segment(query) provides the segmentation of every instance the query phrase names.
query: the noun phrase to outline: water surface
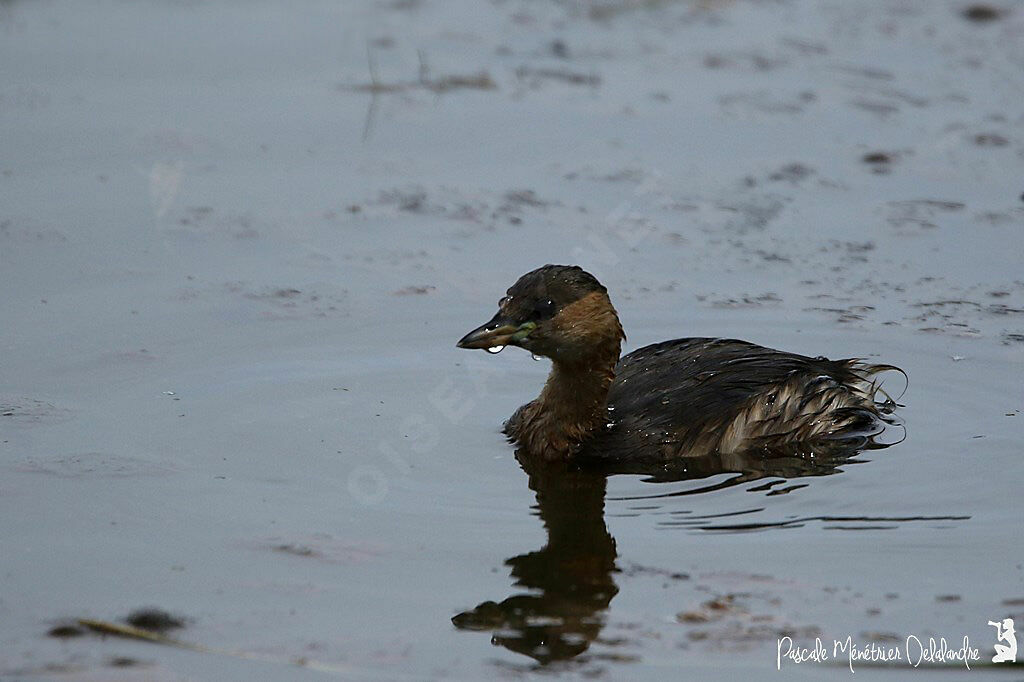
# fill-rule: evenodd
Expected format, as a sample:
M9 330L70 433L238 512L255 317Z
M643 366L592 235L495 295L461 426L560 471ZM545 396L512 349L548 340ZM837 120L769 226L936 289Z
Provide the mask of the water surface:
M620 679L773 677L777 638L901 642L908 634L970 640L990 658L994 618L1023 617L1019 485L1022 474L1024 319L1023 13L1017 7L988 22L969 21L955 2L335 2L8 1L0 4L0 288L0 677L15 679L320 679L333 674L287 661L322 662L349 679L477 679L547 673ZM683 335L736 337L811 355L862 356L903 366L912 380L903 400L907 440L808 477L795 469L737 483L734 472L660 483L641 475L547 477L522 471L498 430L502 420L539 391L547 366L512 348L498 356L455 350L454 341L486 318L515 277L545 262L579 262L608 286L633 347ZM207 654L112 638L47 638L53 624L80 617L114 620L150 604L188 619L177 638L253 657ZM801 664L785 671L802 678L849 675L845 667ZM887 673L860 667L858 680Z

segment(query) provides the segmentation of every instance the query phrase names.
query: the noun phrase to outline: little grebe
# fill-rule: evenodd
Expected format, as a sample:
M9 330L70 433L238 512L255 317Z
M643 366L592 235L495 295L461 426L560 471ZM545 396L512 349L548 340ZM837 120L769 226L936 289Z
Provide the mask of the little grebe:
M895 404L875 402L881 390L874 376L894 366L865 363L857 359L833 360L807 357L732 339L682 338L647 346L619 358L624 332L604 286L578 266L546 265L522 276L500 301L495 317L458 341L458 348L498 350L511 344L552 360L552 370L539 397L516 410L503 429L525 455L560 461L577 454L619 460L670 460L681 457L753 451L816 451L879 432Z

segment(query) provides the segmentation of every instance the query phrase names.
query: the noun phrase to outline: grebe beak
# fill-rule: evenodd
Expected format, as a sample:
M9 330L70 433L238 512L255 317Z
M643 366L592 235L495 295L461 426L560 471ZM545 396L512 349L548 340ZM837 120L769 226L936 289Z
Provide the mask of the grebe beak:
M457 344L457 348L472 349L488 349L499 348L509 345L515 345L520 341L524 340L537 325L531 321L521 324L516 324L503 317L500 312L488 322L465 335Z

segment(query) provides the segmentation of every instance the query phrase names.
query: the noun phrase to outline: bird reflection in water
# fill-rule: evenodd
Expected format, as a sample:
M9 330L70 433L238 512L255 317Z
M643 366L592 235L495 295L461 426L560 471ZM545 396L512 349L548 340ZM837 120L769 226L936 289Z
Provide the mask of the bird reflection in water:
M775 479L748 489L778 494L801 486L772 489L772 483L785 483L787 479L841 473L841 465L864 461L854 459L862 450L889 447L871 439L847 444L847 449L815 454L792 452L698 456L658 470L636 468L595 468L594 462L572 464L527 457L521 450L516 456L528 476L528 485L536 494L536 510L547 532L547 543L536 551L515 555L505 561L518 592L498 602L486 600L472 609L455 615L451 620L458 629L492 633L491 643L527 656L542 665L574 659L581 662L588 657L582 656L601 635L612 599L618 592L615 577L619 572L615 539L608 532L604 514L607 475L620 473L647 474L647 480L661 482L715 479L697 487L648 496L660 497L708 492L764 479Z
M566 463L528 462L519 458L529 476L529 487L536 492L537 510L547 532L547 543L541 549L509 558L504 563L510 567L514 584L524 590L499 602L485 601L472 610L457 614L452 620L459 629L493 632L492 642L515 652L524 654L543 664L575 657L588 649L603 627L608 606L618 590L613 577L617 555L615 542L608 531L603 514L606 478L600 471L570 470Z

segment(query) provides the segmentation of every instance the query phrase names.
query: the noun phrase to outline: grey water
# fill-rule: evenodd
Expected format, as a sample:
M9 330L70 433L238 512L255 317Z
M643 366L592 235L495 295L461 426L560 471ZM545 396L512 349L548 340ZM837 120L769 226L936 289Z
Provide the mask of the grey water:
M230 0L5 0L0 18L0 680L483 679L545 676L662 679L775 678L779 639L875 642L902 649L908 636L970 642L988 662L996 639L989 620L1024 616L1020 482L1024 476L1024 10L1012 3L993 4L990 15L954 1L516 1L234 2ZM545 263L579 263L606 284L628 335L627 350L678 336L729 336L814 356L863 357L905 369L904 441L828 467L662 480L646 475L546 477L522 470L499 431L502 420L539 391L548 367L513 347L498 355L456 350L455 341L486 318L515 277ZM53 627L83 618L116 622L143 606L164 609L187 623L172 636L209 652L109 636L48 637ZM785 677L848 677L843 657L825 663L781 661ZM857 679L877 679L910 665L857 666ZM953 662L948 679L977 673Z

